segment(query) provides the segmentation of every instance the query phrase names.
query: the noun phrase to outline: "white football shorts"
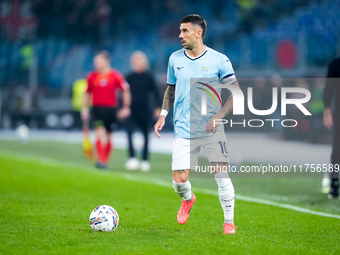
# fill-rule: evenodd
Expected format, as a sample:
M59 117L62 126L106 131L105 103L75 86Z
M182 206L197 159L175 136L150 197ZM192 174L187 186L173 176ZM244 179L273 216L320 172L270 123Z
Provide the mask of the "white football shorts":
M226 136L224 132L218 132L214 134L209 134L205 136L197 138L188 139L182 138L174 138L173 144L172 163L172 170L184 170L189 169L194 170L198 163L198 159L199 153L201 149L210 162L214 162L229 163L229 159L227 141Z

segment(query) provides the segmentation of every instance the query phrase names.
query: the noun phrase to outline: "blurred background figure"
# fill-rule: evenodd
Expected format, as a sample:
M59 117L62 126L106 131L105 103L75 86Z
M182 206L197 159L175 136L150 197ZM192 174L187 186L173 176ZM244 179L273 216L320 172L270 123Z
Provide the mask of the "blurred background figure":
M324 119L323 117L324 126L329 129L333 129L333 138L331 159L331 163L334 169L340 165L340 86L339 82L340 74L340 58L336 58L329 64L328 68L327 77L327 81L326 86L324 90L323 100L324 106ZM337 171L330 172L331 182L329 196L329 198L339 198L339 172ZM335 101L334 108L332 114L332 105L334 99Z
M87 83L86 79L78 79L73 83L72 94L72 105L75 123L75 127L80 127L81 125L81 121L80 123L81 117L81 111L83 107L84 99L87 87Z
M10 113L10 120L12 128L16 128L21 125L24 124L29 127L31 127L33 123L36 104L36 97L28 87L27 85L20 85L20 84L13 88L13 92L9 94L5 104L8 108Z
M96 168L107 168L107 166L113 146L112 141L112 133L116 128L118 119L124 119L130 115L130 109L131 97L129 89L129 86L120 72L111 68L110 63L110 56L108 52L102 51L97 54L94 59L94 64L95 70L88 75L87 80L87 86L83 108L81 114L82 119L85 123L89 121L89 106L92 101L92 120L95 128L96 138L95 146L97 153L97 159ZM117 108L118 104L117 92L122 91L123 106L118 112Z
M241 18L241 24L240 28L246 32L249 33L251 33L253 29L254 15L255 10L256 8L256 4L257 4L255 0L239 0L237 1L239 9L239 14Z
M132 72L128 75L126 79L130 86L132 98L131 109L131 114L127 121L128 144L129 158L125 165L127 170L136 170L139 168L143 171L150 171L148 142L149 138L148 134L152 119L158 119L160 114L160 107L161 103L156 84L154 79L148 70L149 68L149 62L146 54L140 51L135 51L131 56L130 61ZM143 133L144 141L141 163L137 158L133 142L133 133L138 128ZM151 94L154 100L153 103L157 106L152 114L151 106Z

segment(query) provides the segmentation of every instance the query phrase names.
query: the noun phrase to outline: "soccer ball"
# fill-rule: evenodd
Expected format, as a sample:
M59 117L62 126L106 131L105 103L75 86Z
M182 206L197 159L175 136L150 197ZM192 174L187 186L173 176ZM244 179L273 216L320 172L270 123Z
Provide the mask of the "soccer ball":
M115 230L117 228L119 221L119 217L117 212L113 207L106 205L100 205L93 210L90 215L89 220L91 226L94 231L110 232Z
M28 142L29 138L29 128L25 125L21 125L17 127L16 131L16 135L19 141L24 144Z

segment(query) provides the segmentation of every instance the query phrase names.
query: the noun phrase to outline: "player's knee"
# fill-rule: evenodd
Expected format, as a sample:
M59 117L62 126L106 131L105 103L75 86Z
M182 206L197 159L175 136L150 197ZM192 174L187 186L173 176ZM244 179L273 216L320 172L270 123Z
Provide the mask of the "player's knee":
M187 181L189 176L189 170L178 170L173 171L173 180L177 183L183 183Z
M177 176L176 174L173 178L173 180L177 183L183 183L187 181L189 179L182 176Z
M106 143L108 139L107 136L105 128L101 127L99 127L95 130L97 138L103 143Z

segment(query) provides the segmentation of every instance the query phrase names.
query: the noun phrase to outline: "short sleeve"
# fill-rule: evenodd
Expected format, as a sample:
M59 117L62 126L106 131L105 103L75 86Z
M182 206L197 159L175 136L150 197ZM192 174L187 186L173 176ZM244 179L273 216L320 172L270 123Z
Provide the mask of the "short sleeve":
M174 67L173 60L172 56L170 56L168 64L167 75L167 84L170 85L176 85L176 78L174 72Z
M115 75L119 82L118 85L119 83L119 88L124 91L129 91L130 87L128 83L125 79L123 75L118 71L115 71Z
M219 75L220 79L223 79L228 77L234 74L234 71L231 63L227 56L223 55L222 55L221 59L220 70Z
M87 84L86 93L93 93L93 76L91 72L87 77L86 80Z

